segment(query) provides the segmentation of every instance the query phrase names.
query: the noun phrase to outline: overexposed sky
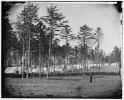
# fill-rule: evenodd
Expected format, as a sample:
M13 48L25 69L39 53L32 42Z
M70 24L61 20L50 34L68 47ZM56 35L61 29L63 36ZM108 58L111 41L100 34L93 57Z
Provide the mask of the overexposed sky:
M114 4L85 4L78 2L80 3L53 3L39 2L41 3L36 2L33 4L37 4L39 8L39 16L45 16L47 11L46 12L46 7L52 5L50 4L56 5L59 10L58 12L61 12L66 17L65 20L68 20L70 25L72 29L72 34L78 34L80 27L84 25L84 24L88 24L87 25L95 30L98 27L100 27L102 30L104 34L104 39L102 40L101 47L105 52L107 54L113 50L114 46L116 46L120 47L120 33L121 35L120 26L120 15L116 8L112 5ZM24 7L24 5L15 5L11 10L9 13L10 13L10 15L9 17L12 22L15 22L17 19L16 15L21 12L21 11ZM70 42L71 45L74 46L78 43L75 42ZM61 44L63 43L65 42L61 42Z

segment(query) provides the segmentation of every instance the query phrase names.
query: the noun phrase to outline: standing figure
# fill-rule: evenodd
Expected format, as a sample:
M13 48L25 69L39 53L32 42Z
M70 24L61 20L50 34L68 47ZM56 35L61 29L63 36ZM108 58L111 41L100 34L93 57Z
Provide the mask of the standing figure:
M92 76L94 75L90 74L90 83L92 83Z

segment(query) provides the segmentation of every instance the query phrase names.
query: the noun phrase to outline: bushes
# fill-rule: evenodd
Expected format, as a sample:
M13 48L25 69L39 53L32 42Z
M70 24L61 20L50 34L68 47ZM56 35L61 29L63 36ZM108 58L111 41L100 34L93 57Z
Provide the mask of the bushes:
M84 72L84 75L91 75L89 74L96 75L119 75L119 73L113 72ZM83 72L72 72L74 73L70 72L68 72L67 71L66 76L82 76L83 74ZM5 77L20 78L22 77L21 74L5 74ZM49 77L56 76L56 77L59 76L65 76L65 73L64 73L54 72L56 73L51 73L50 72ZM39 73L33 73L28 76L35 77L39 77ZM43 73L42 72L41 77L46 77L46 75L47 74ZM26 73L25 72L24 79L26 77Z
M91 75L89 74L96 75L119 75L119 73L113 72L84 72L84 75ZM67 73L67 76L82 76L83 74L83 72L78 72L70 73L71 72Z
M118 73L114 72L85 72L85 75L91 75L89 74L96 75L120 75Z

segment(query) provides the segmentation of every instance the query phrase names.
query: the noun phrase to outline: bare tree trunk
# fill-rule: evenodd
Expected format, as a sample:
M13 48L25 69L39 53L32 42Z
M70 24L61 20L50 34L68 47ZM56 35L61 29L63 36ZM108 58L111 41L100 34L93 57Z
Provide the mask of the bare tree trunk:
M32 50L30 53L30 71L31 69L30 77L32 77Z
M86 57L85 52L86 54L85 49L85 44L84 47L84 67L83 65L85 71L86 69L86 58L85 55Z
M99 32L98 34L98 56L99 68L99 73L100 71L100 57L99 46Z
M76 54L76 69L77 67L78 61L77 56L77 52Z
M51 34L52 36L52 32L50 35L49 48L49 55L48 62L47 75L47 80L48 78L49 70L50 64L51 60L50 62L51 56L51 41L52 43L51 39L52 41L51 37L52 38Z
M39 44L39 69L40 67L39 74L39 78L41 78L41 39L40 37ZM41 38L41 35L40 36Z
M22 78L23 80L23 55L19 58L21 58L21 65L20 63L21 67L21 71Z
M30 31L29 31L29 59L28 59L28 72L27 72L27 78L29 78L29 68L30 68ZM29 29L30 30L30 29Z
M99 40L98 42L98 56L99 68L99 73L100 71L100 55L99 52L100 54L99 49Z
M25 53L23 52L25 51L24 48L25 50L24 45L24 37L23 39L23 48L22 61L22 78L24 78L24 71L23 73L24 69L24 57Z
M63 73L65 72L65 69L64 69L66 65L66 61L64 57L64 62Z
M44 63L43 52L43 48L44 50L43 45L43 37L42 40L42 68L44 68Z
M8 52L7 63L7 67L10 66L10 59L11 55L10 54L10 50L8 50L7 54Z
M83 62L82 56L81 54L80 65L80 70L81 70Z
M65 70L65 77L66 75L68 64L68 37L66 35L66 55L67 59L65 60L67 60Z
M51 50L51 44L50 42L49 51L49 58L48 62L47 75L47 80L48 78L49 70L50 64L51 52L50 54Z
M25 54L24 59L25 57L24 62L24 74L25 72L24 76L26 74L27 64L27 56L25 52L24 56Z
M85 35L83 40L84 44L84 62L83 71L83 75L84 77L84 72L86 68L86 64L85 53Z
M119 74L121 77L121 63L122 62L118 63L119 70Z
M88 71L88 59L87 61L87 73Z
M74 66L73 68L74 64L74 58L72 58L72 72L74 72Z
M88 53L87 47L87 43L86 45L86 53L85 51L86 57L86 67L88 73L88 56L87 51Z
M54 54L54 62L53 71L54 69L56 64L55 63L56 56Z

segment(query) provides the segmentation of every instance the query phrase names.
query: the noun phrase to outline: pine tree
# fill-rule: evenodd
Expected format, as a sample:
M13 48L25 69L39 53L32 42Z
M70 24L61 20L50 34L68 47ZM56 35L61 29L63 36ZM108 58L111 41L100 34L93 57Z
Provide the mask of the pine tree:
M40 66L39 74L39 78L41 78L41 61L42 63L42 68L44 65L43 61L44 63L43 58L44 52L43 54L44 48L44 43L46 39L45 35L47 34L45 34L47 29L45 25L44 25L42 21L39 21L37 25L34 26L36 27L32 30L34 34L34 36L37 36L35 37L39 42L39 68ZM42 58L41 57L42 54ZM42 61L40 60L42 59Z
M68 54L69 50L68 45L69 47L69 41L73 39L74 37L73 33L72 35L71 33L70 35L71 29L69 25L65 25L60 34L61 38L61 39L65 39L66 41L66 59L65 72L65 77L66 75L66 70L68 66L68 60L69 62Z
M16 28L18 31L18 33L21 40L22 38L23 42L23 66L24 64L24 59L25 59L24 57L25 53L28 57L28 64L27 73L27 77L29 77L29 69L31 66L31 54L30 56L31 52L31 47L30 49L31 45L31 42L30 44L33 34L31 31L32 27L33 29L32 24L38 21L38 9L39 9L37 5L34 5L31 3L29 1L22 11L17 17L17 22L15 23L16 27ZM21 69L24 69L24 65L23 68Z
M93 46L95 42L95 37L93 31L92 33L92 28L91 28L85 24L85 26L84 24L81 28L80 26L80 31L77 37L77 38L79 41L81 45L82 51L81 49L82 53L80 54L83 54L83 62L84 60L83 65L84 70L86 70L86 68L88 72L88 67L87 65L86 67L86 63L88 55L87 52L88 54L88 48ZM82 57L80 58L82 59ZM80 61L82 62L82 60Z
M67 22L62 20L65 18L62 14L63 13L59 13L57 7L57 6L52 5L49 7L47 7L47 13L48 15L41 18L47 23L47 24L49 28L49 33L50 37L49 42L49 56L48 63L47 76L48 79L49 70L51 61L51 52L53 41L53 39L55 35L55 31L60 31L60 28L64 25L62 24Z
M0 38L4 40L3 44L4 46L4 52L5 50L4 55L4 66L7 67L5 66L10 66L11 65L10 62L10 51L15 48L15 46L18 41L16 36L13 31L13 29L11 25L11 23L9 19L9 14L8 13L13 5L12 3L7 2L3 1L5 2L2 2L2 26L1 24L2 28L3 38Z
M99 68L99 73L100 71L100 54L99 56L100 52L100 44L103 38L103 34L104 35L101 28L99 26L96 31L94 36L95 36L96 41L98 49L98 56Z

